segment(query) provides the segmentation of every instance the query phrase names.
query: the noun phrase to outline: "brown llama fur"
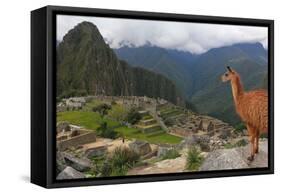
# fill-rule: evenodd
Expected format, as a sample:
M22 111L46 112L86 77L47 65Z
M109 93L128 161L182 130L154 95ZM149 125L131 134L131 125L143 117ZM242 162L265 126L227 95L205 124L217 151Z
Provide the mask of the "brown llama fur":
M236 110L242 121L246 124L249 136L249 140L251 144L251 154L248 158L251 162L254 158L254 156L259 150L259 138L261 133L268 133L268 94L266 90L257 90L246 92L244 91L242 83L239 74L233 70L229 66L227 71L222 77L222 82L230 81L231 85L234 102Z

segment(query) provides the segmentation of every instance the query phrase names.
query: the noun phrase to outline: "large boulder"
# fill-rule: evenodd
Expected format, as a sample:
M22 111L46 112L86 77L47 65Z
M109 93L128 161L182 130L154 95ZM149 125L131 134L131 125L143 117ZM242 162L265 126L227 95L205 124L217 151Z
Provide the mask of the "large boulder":
M204 160L204 161L200 168L200 171L219 170L233 169L254 168L261 168L268 167L268 143L267 139L264 140L260 140L259 145L259 153L255 155L254 161L250 162L247 159L250 154L250 143L246 146L241 147L237 147L230 149L221 149L210 152Z
M152 151L149 143L148 143L144 141L137 140L129 144L129 147L134 151L142 156L147 154Z
M89 159L85 158L78 158L73 156L73 155L66 153L64 155L64 160L66 164L66 165L70 166L75 169L79 171L85 171L90 170L90 169L92 165L91 166L91 161Z
M58 180L71 179L79 179L86 178L84 174L80 172L69 166L67 166L63 171L59 173L56 179Z
M91 148L88 148L85 152L86 157L90 159L94 157L97 157L105 155L108 149L107 146L103 145L105 146L99 146Z
M216 150L208 154L200 168L200 171L221 170L232 169L239 169L248 168L248 165L238 152L234 149L224 149L222 150Z

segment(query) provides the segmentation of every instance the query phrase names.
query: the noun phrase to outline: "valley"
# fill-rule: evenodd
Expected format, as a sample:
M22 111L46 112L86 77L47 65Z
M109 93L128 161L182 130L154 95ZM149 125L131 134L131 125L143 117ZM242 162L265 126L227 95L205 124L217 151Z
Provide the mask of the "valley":
M234 125L240 122L236 114L234 109L230 86L222 83L220 77L226 70L227 64L240 73L246 90L261 88L266 88L265 80L267 76L267 52L260 43L242 43L224 47L211 49L205 53L201 54L194 54L187 52L161 48L155 46L149 45L141 47L123 47L114 50L118 57L126 61L134 66L145 68L164 75L173 81L179 89L184 95L187 101L198 113L205 114L219 118Z

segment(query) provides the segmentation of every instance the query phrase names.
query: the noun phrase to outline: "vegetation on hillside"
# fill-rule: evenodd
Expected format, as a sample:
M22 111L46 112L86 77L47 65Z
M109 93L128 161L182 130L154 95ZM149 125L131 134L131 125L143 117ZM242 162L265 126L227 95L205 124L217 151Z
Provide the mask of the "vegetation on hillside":
M188 151L187 156L187 167L186 165L187 170L191 171L195 171L198 170L201 165L203 161L203 157L202 157L200 152L198 148L194 146L195 147L191 147Z
M94 168L90 170L87 174L91 177L104 176L102 177L113 176L124 176L130 168L134 167L137 162L139 161L140 157L141 156L132 150L126 147L116 147L110 155L100 157L96 157L92 158L94 164Z
M82 22L76 26L65 35L62 42L57 46L57 95L58 99L65 97L87 95L94 95L127 96L134 95L138 96L159 97L166 99L177 104L178 99L184 100L173 82L164 76L142 68L129 66L125 61L119 60L112 49L105 43L103 38L96 26L89 22Z

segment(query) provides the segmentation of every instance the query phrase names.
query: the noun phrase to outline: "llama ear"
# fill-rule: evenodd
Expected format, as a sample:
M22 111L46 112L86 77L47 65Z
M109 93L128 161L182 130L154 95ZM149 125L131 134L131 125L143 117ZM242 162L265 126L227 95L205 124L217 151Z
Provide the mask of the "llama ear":
M229 67L231 66L227 66L227 68L229 72L233 72L231 68Z

